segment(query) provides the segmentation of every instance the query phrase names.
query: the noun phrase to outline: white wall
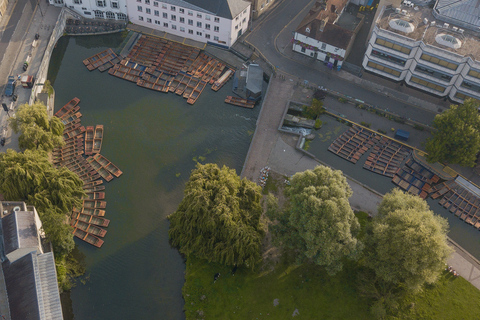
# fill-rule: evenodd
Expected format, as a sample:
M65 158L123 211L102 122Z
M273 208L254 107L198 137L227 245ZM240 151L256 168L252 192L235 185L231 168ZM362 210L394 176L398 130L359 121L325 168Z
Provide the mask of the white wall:
M305 52L302 52L302 46L294 42L293 46L293 50L308 56L313 57L315 56L315 52L317 52L316 58L320 61L324 62L328 53L335 55L343 59L338 60L337 65L341 66L345 57L346 50L344 49L338 48L327 43L325 43L295 32L294 39L311 46L311 48L305 48ZM328 61L334 63L335 57L331 56Z
M56 0L49 0L51 5L61 6L65 6L73 10L83 16L83 17L92 19L97 18L101 18L95 16L94 10L98 10L103 12L103 19L113 19L117 20L120 18L118 14L121 13L127 15L126 0L100 0L100 4L106 4L103 6L99 6L98 0L62 0L63 4L59 4L60 1ZM106 12L110 12L115 15L111 15L107 18Z

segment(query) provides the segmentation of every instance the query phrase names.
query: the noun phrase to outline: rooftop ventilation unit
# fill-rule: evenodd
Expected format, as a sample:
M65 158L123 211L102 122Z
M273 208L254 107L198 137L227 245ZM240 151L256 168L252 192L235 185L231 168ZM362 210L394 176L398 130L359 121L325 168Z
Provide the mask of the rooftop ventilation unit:
M447 28L449 28L449 24L448 23L444 23L443 28L449 29Z
M423 21L426 26L428 23L428 19L426 18L424 18Z
M433 26L437 25L436 24L436 21L431 21L430 25Z
M395 8L395 13L397 13L397 14L401 12L401 9L399 8Z
M407 15L407 11L406 10L402 10L401 13L401 14L406 16Z
M462 34L464 33L464 29L458 29L458 32Z
M454 27L456 26L452 27L453 32L454 31L458 31L458 27Z

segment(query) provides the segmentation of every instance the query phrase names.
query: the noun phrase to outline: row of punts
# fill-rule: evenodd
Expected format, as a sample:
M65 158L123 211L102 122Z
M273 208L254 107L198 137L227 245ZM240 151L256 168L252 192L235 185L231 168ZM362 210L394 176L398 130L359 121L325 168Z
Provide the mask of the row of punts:
M110 181L121 176L123 172L109 160L100 153L104 134L104 125L89 126L85 128L81 123L81 114L79 110L80 99L74 98L54 114L61 119L65 127L63 135L65 143L63 147L55 149L52 153L53 163L57 166L65 167L77 174L84 184L83 189L85 193L81 208L74 208L70 217L70 223L73 228L73 234L84 241L97 247L101 247L104 242L103 238L107 231L103 228L108 227L110 221L105 218L106 199L104 181Z
M114 65L120 62L120 57L110 48L107 49L93 56L84 60L83 62L87 69L91 71L97 69L102 72L109 69Z
M328 150L333 153L355 164L365 152L374 145L379 140L378 136L374 133L361 127L353 126L350 128L340 136L329 146Z
M394 178L393 177L403 162L411 154L411 149L391 139L384 137L382 137L378 143L374 146L373 150L368 157L363 167L368 170L386 176Z
M450 180L441 184L433 190L436 192L447 189L439 203L441 205L463 221L471 225L480 230L480 198L471 193L470 191L462 187L454 181Z

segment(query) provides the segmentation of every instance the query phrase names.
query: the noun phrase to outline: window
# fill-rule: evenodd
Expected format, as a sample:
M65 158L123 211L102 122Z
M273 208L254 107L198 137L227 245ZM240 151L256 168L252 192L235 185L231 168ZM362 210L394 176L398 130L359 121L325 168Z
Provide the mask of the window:
M155 6L153 7L158 7L159 5L160 4L156 1L154 1L153 5Z
M473 91L480 92L480 86L476 84L467 81L463 81L461 85L463 87Z
M74 0L74 4L82 4L82 0Z
M242 22L245 23L246 22L246 18L243 18Z
M115 19L115 14L113 12L107 11L106 14L106 18L109 19Z
M196 33L198 36L202 36L202 32L197 31Z
M171 15L171 20L176 21L176 15Z
M167 5L166 4L162 4L162 9L167 9Z
M197 18L202 18L202 14L198 13L197 14Z
M193 34L193 30L189 29L188 32L189 34Z
M445 87L438 85L422 79L412 76L410 80L412 81L410 82L416 83L427 88L429 88L439 92L442 93L445 91Z
M186 20L182 17L180 17L179 20L180 23L184 23L185 21Z
M185 28L184 27L180 27L180 31L183 32L185 32Z
M238 30L238 25L236 25L235 28L235 30Z
M167 19L168 18L168 14L164 12L165 13L162 13L163 18Z
M91 15L91 12L88 11L84 11L84 14L87 15Z
M247 13L247 9L246 8L243 12L243 14L246 14Z
M375 57L393 63L403 66L405 65L406 61L406 60L398 58L387 53L382 52L377 50L372 50L371 54ZM323 47L322 45L322 49L324 49Z
M154 14L155 16L159 16L159 11L158 10L154 10Z
M326 48L326 43L322 43L321 50L325 50Z
M99 10L94 10L95 18L103 18L104 16L103 17L103 12Z
M171 8L171 11L175 11L176 10L175 6L171 6L170 10Z
M155 24L160 25L161 24L160 21L156 20L155 19Z
M205 29L210 30L210 24L205 24Z
M189 16L193 16L193 11L188 10L188 14Z
M239 16L238 15L235 19L237 22L239 20Z
M142 16L140 16L138 17L139 21L143 21L144 20Z
M219 37L218 36L214 36L214 40L217 41L219 40Z
M170 27L174 30L176 30L177 29L176 25L171 24L173 25Z
M450 82L452 78L452 76L442 73L430 68L424 66L418 65L415 67L415 71L421 73L428 75L435 78L439 79L443 81Z
M117 19L120 20L126 20L127 16L125 14L121 13L117 13Z
M114 8L118 9L119 7L119 3L115 1L112 1L111 3L111 7Z
M144 11L148 14L151 14L151 9L150 8L146 8L146 11Z
M142 1L141 0L137 0L137 2L141 3Z
M147 18L146 22L147 20L147 23L151 23L152 22L151 18Z
M436 64L441 66L452 70L456 70L458 67L458 65L454 63L426 54L422 54L421 59L427 61L431 63Z
M215 32L219 32L219 27L218 26L214 26L214 30Z
M105 7L105 0L97 0L97 6L100 7Z
M209 15L205 15L205 19L208 21L212 20L211 19Z
M145 0L145 4L150 5L150 0Z
M221 20L217 17L215 17L214 20L214 22L218 22L217 23Z
M379 38L377 38L375 42L375 43L388 48L401 52L408 55L411 51L411 49L389 41Z
M193 20L189 19L188 20L188 25L193 25Z
M142 12L143 11L142 6L137 6L137 10L138 12Z
M401 74L401 72L397 70L391 69L393 68L386 67L382 65L369 61L367 65L369 67L392 75L396 77L399 77Z
M477 71L472 69L468 72L468 76L474 77L480 79L480 71Z
M82 6L82 10L87 10L87 8L83 7Z
M179 12L183 14L184 14L184 9L183 8L179 8Z
M167 28L168 28L168 23L164 22L166 23L163 23L163 26Z
M306 48L302 46L301 48L301 52L304 53L306 52Z
M202 27L202 23L201 22L197 22L197 27L201 28Z
M207 39L210 39L210 34L205 34L205 38Z

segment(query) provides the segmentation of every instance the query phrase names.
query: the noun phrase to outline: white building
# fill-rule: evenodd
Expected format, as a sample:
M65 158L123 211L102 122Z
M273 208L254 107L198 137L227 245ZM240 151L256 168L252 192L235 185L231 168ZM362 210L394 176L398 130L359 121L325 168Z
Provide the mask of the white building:
M65 6L73 10L78 13L85 18L94 19L102 19L123 20L127 20L127 11L126 0L49 0L49 4L57 6Z
M350 51L354 41L356 34L360 28L363 21L363 15L354 16L350 14L343 15L344 10L349 0L321 0L316 2L307 15L300 24L294 33L293 44L292 50L306 55L323 62L331 68L340 69L343 63Z
M228 48L234 44L235 42L247 29L250 17L250 2L242 0L164 0L160 1L152 0L127 0L127 6L129 19L132 23L202 42L213 44Z
M394 6L383 7L376 21L364 58L363 67L369 71L397 81L405 81L408 85L442 97L448 97L453 100L460 103L469 97L480 100L480 40L478 32L466 29L467 20L463 21L460 27L436 19L429 7L420 7L411 2L407 1L401 4L399 0ZM436 10L443 14L442 18L449 15L458 21L470 15L465 12L455 12L455 6L449 6L447 10ZM475 4L477 0L462 1L462 5L468 2ZM445 0L439 0L436 6Z

